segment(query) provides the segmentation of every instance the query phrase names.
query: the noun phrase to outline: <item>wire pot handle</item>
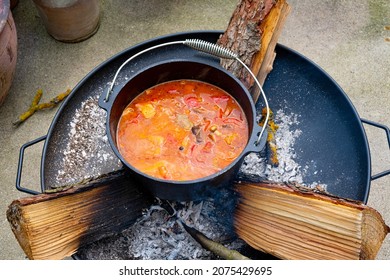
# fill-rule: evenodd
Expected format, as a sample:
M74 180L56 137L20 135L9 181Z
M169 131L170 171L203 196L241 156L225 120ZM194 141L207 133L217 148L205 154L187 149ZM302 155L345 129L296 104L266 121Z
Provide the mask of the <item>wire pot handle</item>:
M250 69L244 62L240 60L237 54L228 49L210 42L198 39L187 39L183 41L176 41L168 42L156 45L143 50L132 56L128 59L120 66L116 72L114 77L108 89L105 97L103 101L108 102L110 96L120 71L122 70L125 65L135 58L147 52L161 47L178 44L183 44L196 50L221 58L230 59L234 59L240 63L251 75L260 91L265 104L266 110L266 115L265 119L264 124L256 142L255 145L259 145L260 140L263 135L268 123L270 112L268 101L262 87L257 78Z

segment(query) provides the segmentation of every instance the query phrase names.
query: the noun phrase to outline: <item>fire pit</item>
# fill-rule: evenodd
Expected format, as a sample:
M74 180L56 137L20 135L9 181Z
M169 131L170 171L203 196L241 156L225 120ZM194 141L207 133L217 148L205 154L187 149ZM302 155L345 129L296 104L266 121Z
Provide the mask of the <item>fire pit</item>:
M242 164L237 180L260 180L287 181L310 185L322 184L331 193L338 196L363 201L367 201L371 179L370 157L367 142L361 121L349 99L333 80L315 65L300 55L278 44L274 68L266 80L264 89L269 97L270 106L275 115L275 121L279 126L276 136L279 158L279 166L274 166L252 154L248 155ZM212 42L216 41L220 32L195 32L167 36L146 42L126 50L99 66L77 85L69 97L59 110L50 128L47 136L28 143L22 147L22 154L27 147L45 139L41 169L41 191L81 180L88 176L94 176L120 169L122 164L115 158L109 146L104 130L105 113L98 109L98 97L106 88L115 70L131 55L143 49L158 43L189 38L198 38ZM188 243L183 230L159 203L154 203L134 225L124 232L81 249L78 257L98 259L121 258L143 259L156 258L215 258L194 243L191 250L172 246L172 240L180 244ZM222 207L217 196L198 203L180 203L173 205L182 219L213 239L240 250L246 247L231 233L231 212ZM124 83L138 70L157 60L168 59L172 50L180 58L200 55L184 46L177 46L161 51L156 51L123 69L123 74L117 78L119 83ZM156 232L161 238L156 248L150 248L150 241ZM219 60L202 54L199 59L217 65ZM30 193L36 192L20 186L21 178L18 172L17 189ZM260 101L256 106L259 119L263 105ZM227 219L216 219L221 210ZM119 248L109 251L113 244ZM390 171L386 171L379 176L387 175ZM146 232L145 227L154 229ZM234 200L234 196L228 196Z

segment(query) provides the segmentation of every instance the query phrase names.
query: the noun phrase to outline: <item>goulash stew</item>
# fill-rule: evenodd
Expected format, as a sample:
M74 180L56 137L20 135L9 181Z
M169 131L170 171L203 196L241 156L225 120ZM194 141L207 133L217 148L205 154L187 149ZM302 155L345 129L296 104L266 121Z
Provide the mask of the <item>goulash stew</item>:
M124 110L118 124L117 133L117 145L120 153L128 163L142 172L157 178L180 181L198 179L213 174L227 166L240 155L248 142L248 125L245 114L240 106L234 98L221 89L208 83L192 80L177 80L163 83L146 90L136 97Z

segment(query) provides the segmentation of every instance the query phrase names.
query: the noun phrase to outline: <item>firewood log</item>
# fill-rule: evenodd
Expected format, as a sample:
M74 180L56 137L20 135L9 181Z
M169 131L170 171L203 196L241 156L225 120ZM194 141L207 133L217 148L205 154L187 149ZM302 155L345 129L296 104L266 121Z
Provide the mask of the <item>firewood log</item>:
M216 43L238 54L239 58L247 65L255 75L261 84L263 84L268 74L271 70L276 54L274 50L286 19L290 11L290 7L285 0L241 0L234 11L227 28ZM253 86L254 81L241 64L233 60L225 59L221 59L221 65L232 73L242 81L245 86L249 89ZM255 87L252 88L252 98L257 101L260 91Z
M376 210L360 202L336 197L325 193L319 193L303 187L298 188L290 185L271 183L244 183L236 184L235 188L241 197L235 213L235 230L238 235L251 246L256 249L270 254L282 259L337 259L342 260L375 259L384 239L390 230Z
M61 259L73 255L80 247L116 233L126 228L142 215L142 210L151 204L151 198L138 190L134 182L122 172L116 172L91 180L86 180L75 185L56 189L52 192L19 199L12 202L7 211L7 218L17 240L29 259Z

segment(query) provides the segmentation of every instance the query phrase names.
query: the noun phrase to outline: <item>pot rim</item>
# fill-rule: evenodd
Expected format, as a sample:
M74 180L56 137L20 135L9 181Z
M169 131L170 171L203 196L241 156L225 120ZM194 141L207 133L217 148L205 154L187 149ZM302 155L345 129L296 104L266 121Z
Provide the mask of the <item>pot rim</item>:
M260 147L258 151L255 150L256 145L250 143L257 141L258 133L256 127L262 128L260 126L256 126L257 124L256 120L257 114L254 101L248 90L238 78L225 69L208 63L197 61L193 59L174 58L171 59L160 61L150 65L138 71L129 79L120 85L115 86L113 89L109 100L105 102L105 91L99 98L99 106L107 111L106 125L106 129L109 142L115 154L126 167L139 175L151 180L161 183L175 185L182 185L195 184L208 181L221 175L227 172L233 168L243 160L245 156L251 152L260 152L265 145L267 133L264 133L261 143L258 146ZM253 126L248 135L248 141L242 152L229 164L222 169L210 175L196 179L188 180L169 180L151 176L134 167L125 160L119 151L111 133L110 124L110 119L111 111L116 100L123 88L135 78L147 71L159 66L172 63L183 63L197 63L214 69L222 73L236 82L243 91L250 104L252 115ZM236 100L241 106L242 101Z

